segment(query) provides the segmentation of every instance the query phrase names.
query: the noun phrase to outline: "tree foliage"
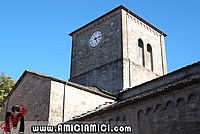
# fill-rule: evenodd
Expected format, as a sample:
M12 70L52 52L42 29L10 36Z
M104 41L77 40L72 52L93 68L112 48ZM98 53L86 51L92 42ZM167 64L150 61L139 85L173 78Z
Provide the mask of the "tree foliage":
M14 87L15 81L11 78L13 77L7 76L3 73L1 73L0 76L0 102L4 101L4 100L9 93L12 89Z

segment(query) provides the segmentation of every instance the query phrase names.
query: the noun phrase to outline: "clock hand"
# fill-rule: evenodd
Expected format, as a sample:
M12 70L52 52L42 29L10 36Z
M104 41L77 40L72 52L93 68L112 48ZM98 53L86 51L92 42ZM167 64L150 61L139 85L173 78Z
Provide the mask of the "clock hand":
M97 37L95 37L94 39L98 44L97 40Z
M98 39L102 37L100 36L96 37L95 36L94 41L95 39L98 44Z
M99 36L95 38L100 38L102 36Z

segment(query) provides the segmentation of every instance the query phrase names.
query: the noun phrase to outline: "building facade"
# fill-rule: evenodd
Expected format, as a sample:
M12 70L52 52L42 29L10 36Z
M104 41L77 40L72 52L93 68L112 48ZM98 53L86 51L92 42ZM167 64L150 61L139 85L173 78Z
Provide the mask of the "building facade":
M119 6L113 10L80 28L69 34L72 36L72 51L71 64L70 81L83 85L90 86L96 86L112 93L116 93L130 87L133 87L140 84L163 75L167 73L165 46L164 38L166 34L135 14L131 11L123 6Z
M199 114L200 108L200 62L191 65L183 68L153 80L129 89L123 92L119 93L117 98L117 102L112 105L106 107L93 110L86 113L68 122L88 122L105 123L109 123L114 126L115 125L131 125L132 129L132 134L159 134L163 133L170 134L180 134L182 133L187 134L189 133L194 134L198 134L200 131L200 112Z
M166 34L125 7L120 6L71 33L72 39L72 52L70 77L69 81L65 81L42 74L29 71L25 71L17 82L13 89L2 105L2 110L0 113L0 121L5 120L6 112L11 111L12 106L23 104L29 110L25 117L26 126L25 133L32 133L30 127L41 122L45 125L56 125L60 123L82 122L109 123L112 125L130 125L132 129L132 134L176 134L185 133L198 134L200 130L200 62L185 67L171 73L167 74L167 69L165 47L165 42L164 38ZM18 132L12 128L12 133Z

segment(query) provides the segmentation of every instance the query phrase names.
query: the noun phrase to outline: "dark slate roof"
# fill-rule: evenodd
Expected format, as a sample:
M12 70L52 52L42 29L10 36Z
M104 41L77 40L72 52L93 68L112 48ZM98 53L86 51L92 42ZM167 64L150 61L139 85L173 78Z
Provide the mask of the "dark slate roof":
M69 34L70 36L74 36L72 35L74 34L78 31L88 26L97 21L110 14L116 11L117 10L122 9L128 12L136 18L144 23L150 27L166 37L168 35L157 28L153 25L148 22L134 13L130 10L122 5L121 5L119 6L118 7L103 15L94 20L78 29L74 31Z
M39 76L44 78L48 78L52 80L53 81L59 82L65 84L79 89L82 90L92 93L93 93L100 96L111 99L115 99L114 100L116 99L115 94L114 96L111 92L110 94L109 92L99 88L95 87L89 87L81 85L68 81L63 80L50 76L40 73L27 70L26 69L16 83L11 91L5 99L4 102L9 96L13 95L12 94L21 82L26 75L26 74L30 74Z

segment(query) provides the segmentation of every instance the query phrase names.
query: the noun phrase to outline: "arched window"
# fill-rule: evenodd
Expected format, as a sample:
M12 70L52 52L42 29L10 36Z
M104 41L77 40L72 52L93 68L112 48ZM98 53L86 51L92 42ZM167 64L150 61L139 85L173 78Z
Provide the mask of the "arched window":
M147 44L147 68L152 71L153 71L153 59L152 48L150 44Z
M138 39L138 43L139 55L139 64L143 66L145 66L145 62L144 53L144 48L143 41L140 39Z

